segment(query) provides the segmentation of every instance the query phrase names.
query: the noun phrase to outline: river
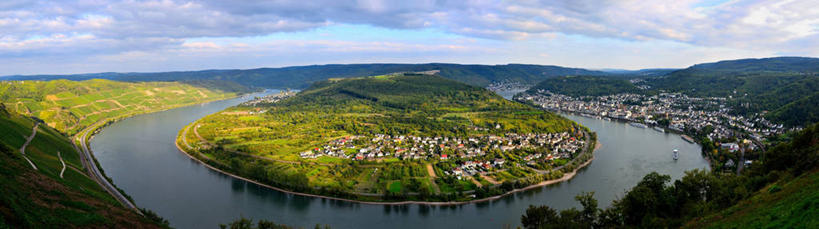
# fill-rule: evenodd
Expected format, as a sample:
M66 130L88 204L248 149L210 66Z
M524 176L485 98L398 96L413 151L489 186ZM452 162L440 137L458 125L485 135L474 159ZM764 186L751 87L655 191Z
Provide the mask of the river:
M594 161L570 181L511 195L491 202L445 207L411 205L407 206L389 206L360 204L287 194L265 188L212 171L179 152L174 145L174 140L181 127L202 117L249 99L245 97L180 108L133 117L113 124L105 128L90 141L91 148L102 167L115 184L133 198L138 207L150 209L169 220L172 226L178 228L217 228L220 223L227 223L242 216L254 219L263 219L311 229L316 224L329 225L333 228L499 228L505 225L518 226L521 216L529 205L549 205L560 209L580 206L572 197L581 192L594 192L601 206L607 206L635 184L646 174L653 171L671 175L675 179L681 177L685 170L709 167L700 154L700 146L682 140L679 135L638 128L622 123L564 114L568 118L581 123L597 133L602 147L596 151ZM679 160L674 161L671 155L674 148L680 149Z

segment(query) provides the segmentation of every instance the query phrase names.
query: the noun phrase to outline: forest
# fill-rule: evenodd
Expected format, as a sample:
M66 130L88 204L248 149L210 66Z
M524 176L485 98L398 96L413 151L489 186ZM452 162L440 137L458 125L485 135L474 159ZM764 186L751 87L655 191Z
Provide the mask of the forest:
M643 93L646 92L638 88L626 79L604 76L565 76L561 77L557 77L544 80L528 90L527 93L534 93L538 91L551 91L551 92L574 97L585 96L598 96L625 93Z

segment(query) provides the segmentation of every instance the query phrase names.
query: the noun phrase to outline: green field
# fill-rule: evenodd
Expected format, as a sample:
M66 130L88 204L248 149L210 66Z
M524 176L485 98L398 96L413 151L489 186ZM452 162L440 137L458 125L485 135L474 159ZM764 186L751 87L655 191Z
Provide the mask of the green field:
M522 158L544 148L536 148L504 151L485 145L470 145L486 153L474 158L454 158L450 160L437 160L438 156L415 159L389 157L355 160L350 156L358 153L370 138L377 135L464 138L541 133L571 133L581 139L583 127L565 118L522 104L509 101L485 89L434 76L402 75L381 76L334 80L319 82L295 96L276 103L253 106L236 106L206 117L183 129L178 140L180 146L197 153L193 154L218 167L266 183L295 191L374 201L405 200L461 200L501 193L506 190L547 179L550 174L540 174L528 167L483 170L489 173L506 173L499 181L509 183L502 187L480 179L474 180L447 172L471 160L485 162L500 159L523 163ZM348 157L321 156L317 158L303 158L299 154L308 151L317 152L327 147L328 142L351 137L350 145L334 149ZM413 143L396 140L383 152L394 153L401 147L411 148ZM455 155L454 150L440 148L437 153ZM431 169L437 178L431 176L425 164L431 164ZM477 192L476 196L469 197L464 191ZM481 191L478 185L488 184Z
M70 81L66 80L44 81L6 81L0 82L0 100L9 110L22 114L39 118L51 127L69 135L73 135L92 124L108 118L124 117L136 114L147 113L182 106L234 97L237 93L199 87L179 82L142 82L134 83L95 79L84 81Z

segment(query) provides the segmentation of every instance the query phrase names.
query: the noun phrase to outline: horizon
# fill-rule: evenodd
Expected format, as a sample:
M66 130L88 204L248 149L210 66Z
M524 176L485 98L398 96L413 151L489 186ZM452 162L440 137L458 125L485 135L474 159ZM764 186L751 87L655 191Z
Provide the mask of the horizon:
M117 74L146 74L176 72L191 72L214 71L227 71L236 70L240 71L244 70L265 69L265 68L272 69L298 67L323 66L336 65L355 65L384 64L413 65L440 64L463 65L503 66L504 65L527 65L550 66L569 68L581 69L611 73L622 71L664 70L662 69L676 70L685 69L698 64L714 63L724 61L729 61L753 59L788 58L819 58L819 57L803 56L772 56L770 57L747 58L720 60L709 62L696 63L683 67L676 68L670 67L649 67L633 69L613 68L590 68L575 66L566 66L547 64L513 63L497 64L456 63L450 62L429 62L407 63L385 62L381 63L375 62L363 63L332 63L314 64L296 65L278 66L274 67L266 66L247 68L216 68L194 69L180 70L158 71L117 71L95 72L63 73L20 74L0 75L0 78L6 77L23 76L40 76L81 75L104 74L112 73Z
M632 70L662 68L682 68L701 63L736 59L787 56L819 57L819 51L805 48L819 46L819 13L810 10L817 1L703 1L691 0L674 2L594 1L527 2L473 1L469 2L427 1L407 3L398 1L316 2L289 1L224 3L219 1L181 1L171 0L138 2L109 0L86 2L35 2L17 1L0 3L0 75L56 75L110 72L149 72L194 71L198 69L246 69L312 65L370 63L451 63L492 65L520 63L590 69L617 69Z

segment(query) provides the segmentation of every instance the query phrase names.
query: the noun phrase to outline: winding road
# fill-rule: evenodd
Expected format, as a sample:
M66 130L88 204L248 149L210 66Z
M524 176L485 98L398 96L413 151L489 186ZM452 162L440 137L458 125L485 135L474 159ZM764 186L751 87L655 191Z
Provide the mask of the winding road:
M32 130L32 134L27 138L25 143L21 146L20 151L21 154L26 161L31 165L34 170L38 170L38 169L35 165L25 154L25 150L30 143L34 138L37 132L37 129L40 123L36 123L33 128Z
M58 151L58 157L62 165L62 168L60 174L60 178L64 178L64 175L63 177L66 167L66 165L62 157L61 156L61 152Z

